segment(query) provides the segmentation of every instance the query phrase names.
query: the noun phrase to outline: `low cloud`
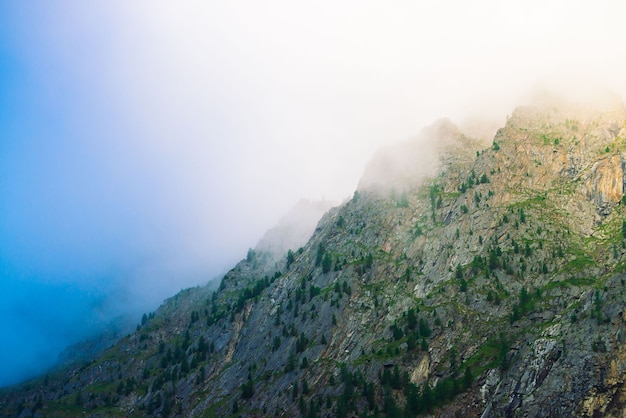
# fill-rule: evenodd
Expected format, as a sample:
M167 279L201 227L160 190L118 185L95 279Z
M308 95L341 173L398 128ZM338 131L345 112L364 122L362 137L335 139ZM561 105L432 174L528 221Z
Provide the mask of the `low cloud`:
M560 84L559 90L577 92L582 81L625 96L622 20L626 7L615 0L589 4L561 1L469 2L321 2L305 5L285 1L255 2L111 2L99 4L74 2L40 4L37 9L21 3L0 6L0 82L1 86L0 142L0 258L5 311L1 323L3 334L17 336L1 353L0 364L14 364L1 386L41 369L32 366L46 345L50 352L85 336L129 305L133 312L152 309L178 289L205 282L221 274L247 251L299 198L341 200L352 194L369 159L380 146L409 139L439 118L448 117L462 128L487 137L533 89ZM39 294L36 305L29 299L33 291ZM11 361L19 350L23 361Z

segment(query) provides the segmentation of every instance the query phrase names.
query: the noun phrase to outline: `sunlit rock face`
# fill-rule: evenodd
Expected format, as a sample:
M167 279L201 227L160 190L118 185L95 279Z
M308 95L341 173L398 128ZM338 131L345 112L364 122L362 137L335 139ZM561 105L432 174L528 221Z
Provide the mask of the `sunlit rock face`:
M352 199L326 212L315 227L290 228L296 218L288 217L222 279L219 289L193 288L170 298L134 332L93 362L76 365L26 386L1 393L1 414L74 416L78 414L169 416L326 416L417 415L494 417L623 416L624 402L626 319L626 210L623 206L626 114L620 104L593 106L544 101L515 110L488 145L471 137L447 120L438 121L412 140L384 150L375 155ZM313 235L295 239L302 229Z
M599 208L604 213L612 206L620 201L624 193L624 178L623 165L624 163L622 155L613 155L595 162L590 170L590 174L586 181L589 197Z

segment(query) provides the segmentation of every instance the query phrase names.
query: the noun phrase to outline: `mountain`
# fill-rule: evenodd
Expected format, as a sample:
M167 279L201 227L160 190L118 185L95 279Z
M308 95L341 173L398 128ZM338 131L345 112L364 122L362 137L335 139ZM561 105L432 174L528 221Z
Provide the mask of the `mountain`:
M448 120L438 121L412 140L381 151L373 159L352 199L325 213L307 243L299 248L277 247L286 252L277 260L261 244L222 278L218 291L194 287L171 297L132 334L121 339L97 359L0 392L0 412L7 416L338 416L468 416L485 417L622 416L625 407L626 341L626 214L624 194L626 158L626 108L612 101L592 106L545 100L515 110L489 144L470 138Z
M271 256L272 261L277 261L285 256L289 250L296 250L305 244L312 235L320 218L335 204L325 200L318 201L300 200L291 210L280 219L277 225L266 232L253 251L264 255Z

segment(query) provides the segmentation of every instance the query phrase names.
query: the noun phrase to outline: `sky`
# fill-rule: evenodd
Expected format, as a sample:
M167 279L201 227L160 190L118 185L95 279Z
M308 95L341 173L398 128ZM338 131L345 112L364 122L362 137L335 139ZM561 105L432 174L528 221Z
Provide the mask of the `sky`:
M42 372L65 346L98 333L114 316L153 311L163 299L186 287L204 283L226 272L301 198L341 201L352 194L370 156L381 146L411 138L438 118L447 117L460 123L470 118L501 121L534 89L553 88L571 92L583 83L625 96L626 37L622 34L626 5L619 0L581 1L275 1L93 1L71 0L17 2L0 0L0 336L0 387Z

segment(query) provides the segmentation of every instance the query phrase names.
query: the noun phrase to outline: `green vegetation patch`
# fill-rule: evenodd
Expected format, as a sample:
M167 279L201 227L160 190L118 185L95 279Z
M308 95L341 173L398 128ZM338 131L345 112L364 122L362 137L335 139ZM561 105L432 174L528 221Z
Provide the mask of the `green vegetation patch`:
M617 273L621 273L626 271L626 260L623 260L614 266L614 271Z
M581 255L570 261L566 263L564 267L563 266L563 271L571 272L576 271L580 271L588 267L594 266L597 263L592 258L586 255Z
M568 288L573 286L580 287L592 286L596 283L595 279L583 277L572 277L572 278L560 281L554 281L550 282L543 287L544 290L551 290L557 288Z

